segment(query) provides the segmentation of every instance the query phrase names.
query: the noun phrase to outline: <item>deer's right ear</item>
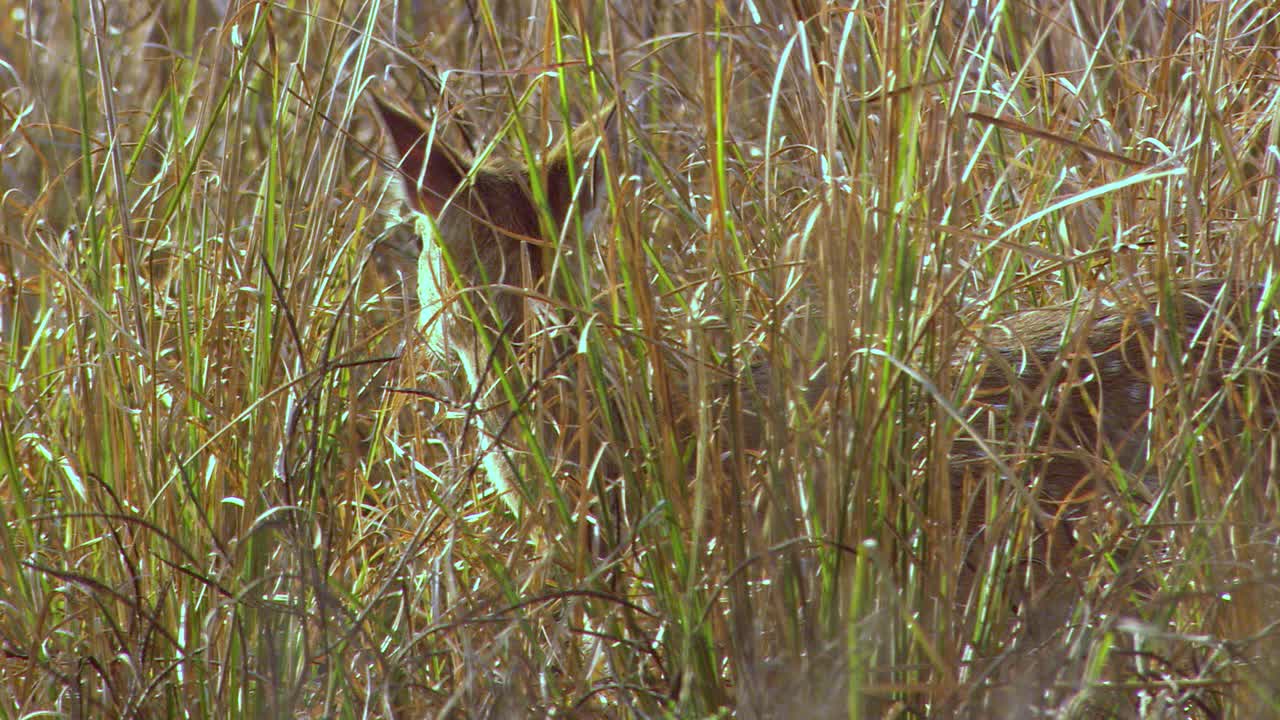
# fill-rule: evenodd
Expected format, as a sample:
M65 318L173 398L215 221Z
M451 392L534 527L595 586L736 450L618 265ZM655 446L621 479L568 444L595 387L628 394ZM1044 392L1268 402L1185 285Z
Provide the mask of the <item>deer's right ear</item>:
M617 163L620 157L619 112L615 103L611 102L594 116L575 129L569 137L550 153L545 163L545 177L548 205L557 224L565 222L573 204L576 189L569 178L587 176L577 197L577 209L585 217L591 216L607 197L605 165L602 155L607 155L610 161ZM577 172L570 172L570 162L587 163L576 168ZM592 152L597 137L601 138L602 144ZM570 157L570 148L578 157Z
M468 173L466 167L452 151L439 142L428 145L430 131L425 122L377 94L371 93L382 124L394 143L396 150L394 162L403 182L410 202L414 208L437 218L447 200L453 195Z

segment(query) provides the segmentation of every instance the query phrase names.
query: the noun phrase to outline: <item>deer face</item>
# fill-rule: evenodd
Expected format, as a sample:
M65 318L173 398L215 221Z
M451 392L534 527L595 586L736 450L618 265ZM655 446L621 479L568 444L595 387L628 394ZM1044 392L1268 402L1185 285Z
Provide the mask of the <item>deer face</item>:
M602 193L602 163L592 160L593 138L604 129L606 140L613 137L615 122L611 111L605 119L589 122L574 132L570 139L548 154L535 176L545 198L545 217L534 195L535 178L524 165L500 159L473 165L437 139L432 143L427 122L375 96L378 114L394 145L397 168L411 206L432 219L430 236L422 239L440 248L457 291L484 290L471 300L485 323L495 330L513 329L521 323L524 298L547 291L545 277L557 235L576 211L588 217Z

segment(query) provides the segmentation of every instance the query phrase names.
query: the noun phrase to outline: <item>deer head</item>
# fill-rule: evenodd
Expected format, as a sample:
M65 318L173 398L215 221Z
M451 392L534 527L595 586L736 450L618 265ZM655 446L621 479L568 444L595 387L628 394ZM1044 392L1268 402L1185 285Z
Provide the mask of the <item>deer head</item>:
M559 234L576 213L587 222L604 192L604 170L594 138L603 137L607 146L616 147L616 113L609 107L574 131L546 156L532 173L525 163L499 158L472 163L432 134L428 122L381 96L373 95L378 114L394 145L396 167L411 207L431 218L429 236L422 239L440 250L456 290L484 289L481 301L472 298L481 320L493 330L510 332L521 323L524 298L548 291L546 275Z

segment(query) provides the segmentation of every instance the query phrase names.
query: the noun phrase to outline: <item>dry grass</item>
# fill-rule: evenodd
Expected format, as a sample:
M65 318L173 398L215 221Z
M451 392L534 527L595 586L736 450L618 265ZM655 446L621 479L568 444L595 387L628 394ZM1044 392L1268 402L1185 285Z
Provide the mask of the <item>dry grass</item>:
M138 5L79 1L11 3L0 17L0 328L0 716L48 711L79 717L359 717L1280 717L1277 438L1255 396L1239 393L1240 434L1215 435L1191 392L1153 406L1150 484L1118 471L1077 531L1078 544L1056 583L1027 582L1028 493L992 477L983 554L975 560L952 517L947 462L975 377L953 361L984 323L1015 310L1205 275L1263 288L1248 348L1266 348L1277 318L1270 306L1280 237L1280 19L1266 2L888 3L846 7L817 2L718 4L395 2L267 5L209 0ZM386 150L363 92L371 83L438 111L439 129L453 144L531 158L564 126L623 96L623 153L609 159L610 200L593 233L570 232L557 255L557 303L582 340L567 357L537 357L512 395L513 423L532 432L569 404L607 409L602 434L622 462L621 476L573 459L574 434L535 448L515 495L501 500L479 472L470 406L450 357L431 353L418 328L414 237L381 156ZM762 451L747 453L730 381L767 398ZM677 392L695 400L694 433L676 433ZM1036 464L1024 447L1005 456L1030 487ZM825 373L840 380L816 398L809 379Z

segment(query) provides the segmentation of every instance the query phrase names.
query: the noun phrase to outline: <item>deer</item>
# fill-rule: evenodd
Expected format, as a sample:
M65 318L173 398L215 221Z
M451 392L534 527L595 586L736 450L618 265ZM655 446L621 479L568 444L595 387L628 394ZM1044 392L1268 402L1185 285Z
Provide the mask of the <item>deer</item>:
M1075 303L1027 310L986 321L947 365L955 375L974 372L973 392L951 409L961 430L952 446L948 471L955 524L970 537L982 536L986 479L1015 483L1026 496L1040 533L1035 554L1050 568L1073 547L1072 520L1085 512L1116 472L1132 475L1147 489L1157 488L1160 447L1152 447L1152 427L1165 403L1203 402L1224 435L1237 431L1251 412L1270 429L1280 398L1280 353L1269 333L1255 334L1263 298L1259 290L1215 277L1134 285L1127 293L1088 293ZM435 244L452 265L453 290L471 293L461 339L454 343L475 398L491 397L485 381L488 360L515 361L532 298L547 291L548 256L562 227L598 210L603 193L600 153L617 153L617 110L610 109L573 130L531 177L525 164L499 158L473 163L433 135L427 120L396 102L375 94L373 105L392 146L391 160L411 207L431 219L427 242ZM486 455L486 470L495 486L509 487L514 465L497 461L504 432L490 423L484 430L493 443ZM816 400L837 377L826 376L807 396ZM768 373L752 370L763 383ZM536 186L545 200L542 212Z

